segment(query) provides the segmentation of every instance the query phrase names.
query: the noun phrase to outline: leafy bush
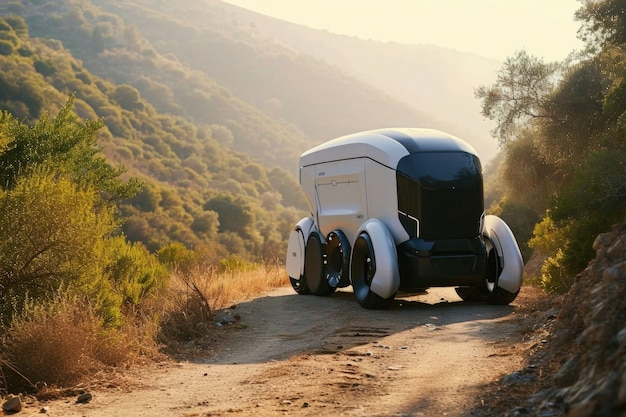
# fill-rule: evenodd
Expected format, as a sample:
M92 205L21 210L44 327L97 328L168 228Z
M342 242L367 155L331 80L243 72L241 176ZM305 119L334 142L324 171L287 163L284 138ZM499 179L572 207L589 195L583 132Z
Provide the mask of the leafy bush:
M160 249L157 253L158 258L161 263L168 266L170 269L187 270L199 260L200 256L197 252L186 248L181 242L174 242Z
M105 251L109 258L103 272L107 279L112 282L115 289L123 298L125 304L138 304L147 295L157 290L162 289L167 279L167 269L140 243L128 243L123 236L119 236L105 240Z
M95 211L96 193L90 188L82 189L66 178L55 178L55 174L43 170L19 179L14 189L0 192L0 269L0 286L4 300L12 300L1 307L5 319L10 316L10 309L21 306L26 298L43 299L60 288L63 284L76 288L84 288L87 283L99 280L104 237L111 233L117 225L110 209L100 208Z
M249 271L255 270L257 268L257 264L247 261L235 255L231 255L227 257L220 260L219 265L219 271L223 273L231 273Z
M571 237L570 228L563 225L559 226L553 219L549 211L544 219L535 226L532 237L529 242L529 246L533 249L547 255L547 259L542 266L538 284L547 291L561 293L566 292L573 281L576 271L571 271L564 262L564 255L563 248L568 246Z

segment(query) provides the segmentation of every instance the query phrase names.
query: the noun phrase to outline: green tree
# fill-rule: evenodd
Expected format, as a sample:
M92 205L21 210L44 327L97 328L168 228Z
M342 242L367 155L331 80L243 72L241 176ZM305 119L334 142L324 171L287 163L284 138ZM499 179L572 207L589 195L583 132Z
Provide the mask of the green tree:
M523 50L517 52L514 56L506 59L498 74L496 83L491 87L481 86L475 90L475 96L482 101L482 115L492 120L496 121L497 125L491 133L502 145L514 137L520 127L535 119L546 119L553 122L561 122L556 114L549 112L548 100L560 73L563 69L563 65L559 63L546 63Z
M580 62L564 72L564 77L550 95L545 105L546 112L553 115L553 121L542 125L541 140L538 144L541 149L541 153L546 160L557 165L559 169L565 169L569 171L578 165L581 159L592 150L598 147L599 133L603 131L607 125L606 115L603 108L606 94L611 83L603 73L602 67L599 61L594 59Z
M13 44L9 41L4 40L0 39L0 55L4 56L8 56L13 54L15 50L15 48Z
M574 277L594 257L592 243L597 235L608 230L613 223L624 220L626 212L626 107L626 55L623 51L626 30L622 27L626 22L622 14L626 9L626 2L606 0L586 3L576 16L585 21L581 30L593 54L579 55L579 61L548 65L520 53L505 63L495 86L477 89L477 97L483 100L483 114L498 122L494 132L506 146L507 155L503 172L510 191L504 194L507 201L531 207L541 220L534 229L529 247L540 250L548 256L543 268L541 282L548 290L565 291Z
M593 1L584 1L582 6L576 13L575 17L583 23L579 31L579 35L590 47L599 48L604 48L610 44L616 45L626 43L626 3L622 0L597 0Z
M204 204L203 209L216 212L219 217L219 233L230 232L235 233L242 237L248 236L248 228L254 221L253 215L249 207L241 197L234 197L229 194L224 194L213 198Z
M118 102L121 107L127 110L133 111L134 110L140 110L144 108L144 103L141 101L141 97L138 91L133 87L129 85L119 85L115 90L112 95L113 99Z
M96 131L103 126L102 121L87 121L83 124L79 122L76 116L72 113L73 97L71 97L53 120L46 113L31 127L19 122L6 112L0 113L0 124L10 138L9 149L0 155L0 186L13 187L20 176L29 174L34 168L44 163L52 169L69 175L74 181L90 185L100 194L105 202L114 201L133 196L140 190L140 183L133 179L123 183L118 177L125 171L121 168L114 168L99 154L101 150L96 144Z
M4 20L12 27L16 34L22 38L28 38L29 34L29 30L27 25L25 21L21 16L15 15L9 15L4 17Z
M85 288L87 283L99 280L99 268L103 245L103 238L109 235L117 226L112 209L105 210L101 208L96 211L94 206L98 198L94 188L77 186L73 181L59 176L51 170L41 169L19 179L13 188L0 193L0 287L3 297L9 303L3 303L4 317L10 315L8 310L15 307L19 309L27 297L42 298L55 293L63 284L70 288Z

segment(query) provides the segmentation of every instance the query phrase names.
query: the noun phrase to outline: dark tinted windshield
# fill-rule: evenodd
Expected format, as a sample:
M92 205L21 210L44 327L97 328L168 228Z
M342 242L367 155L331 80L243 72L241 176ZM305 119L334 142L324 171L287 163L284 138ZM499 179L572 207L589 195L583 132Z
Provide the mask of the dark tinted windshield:
M445 186L446 183L468 184L468 182L474 183L479 178L482 182L482 170L479 159L474 155L463 152L443 152L439 153L418 153L406 156L400 160L397 170L402 173L421 183L424 187L435 186Z
M401 159L397 167L398 209L402 212L419 220L419 237L436 239L445 238L476 237L479 233L480 218L484 210L482 175L482 171L479 159L474 155L464 152L429 152L411 154Z

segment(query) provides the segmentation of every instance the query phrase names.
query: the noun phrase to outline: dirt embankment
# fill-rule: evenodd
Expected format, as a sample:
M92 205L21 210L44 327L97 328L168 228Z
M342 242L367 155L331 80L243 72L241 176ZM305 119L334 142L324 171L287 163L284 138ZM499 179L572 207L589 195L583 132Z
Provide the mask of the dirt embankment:
M596 251L596 257L583 272L576 277L576 281L567 294L557 300L556 318L550 329L549 349L531 358L531 364L546 365L553 371L534 395L525 403L543 410L544 414L563 415L579 417L597 416L610 417L626 417L626 223L612 227L612 231L598 236L593 246Z
M281 416L285 415L314 416L398 416L468 415L476 410L484 414L501 399L483 391L485 385L515 372L523 366L525 349L536 342L527 338L529 314L536 292L531 289L524 290L513 306L494 306L462 302L452 289L431 289L427 293L397 298L389 309L381 311L363 310L348 291L340 291L329 297L298 296L289 288L282 288L260 298L238 305L235 310L240 320L224 328L213 351L198 350L198 354L174 364L164 363L128 373L116 383L110 382L89 388L93 398L86 404L75 403L76 397L44 403L28 403L20 415L77 416Z

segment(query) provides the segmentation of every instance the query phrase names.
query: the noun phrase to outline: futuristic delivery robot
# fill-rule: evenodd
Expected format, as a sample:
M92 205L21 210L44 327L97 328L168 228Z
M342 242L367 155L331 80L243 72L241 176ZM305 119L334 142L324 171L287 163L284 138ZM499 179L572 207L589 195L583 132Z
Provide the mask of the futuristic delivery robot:
M433 287L454 286L458 295L465 301L484 301L494 304L508 304L516 298L522 283L523 260L513 234L504 221L484 212L482 168L475 150L460 138L435 130L410 128L373 130L341 137L322 144L303 153L300 158L300 183L311 206L311 215L300 220L289 234L286 268L293 287L298 294L330 295L338 288L352 285L356 300L365 308L374 309L386 308L399 290L410 292Z

